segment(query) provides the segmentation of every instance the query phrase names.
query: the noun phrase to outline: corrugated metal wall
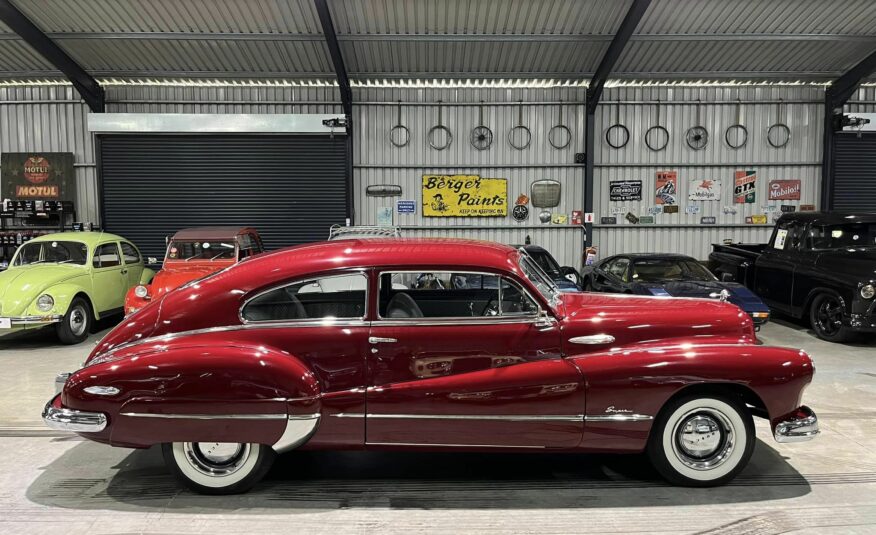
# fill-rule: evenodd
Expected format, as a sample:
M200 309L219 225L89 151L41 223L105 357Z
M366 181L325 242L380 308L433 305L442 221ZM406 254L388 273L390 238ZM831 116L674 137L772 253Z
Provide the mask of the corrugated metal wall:
M393 207L398 199L415 200L417 206L415 214L394 214L395 222L408 236L449 236L491 240L507 243L523 243L528 234L533 243L547 247L562 264L579 265L583 245L583 230L579 227L538 223L537 210L531 208L528 221L517 223L509 216L504 218L439 218L422 216L421 182L423 174L476 174L486 177L508 178L508 202L512 204L520 193L529 194L531 182L541 179L558 180L562 186L562 203L551 212L568 215L583 208L583 167L574 163L574 154L584 149L584 88L556 89L361 89L357 91L356 121L354 187L357 223L376 224L378 208ZM493 133L493 144L486 150L477 150L470 144L470 131L479 124L478 106L458 104L477 104L485 100L484 121ZM442 101L442 123L454 134L450 148L439 151L428 146L427 131L438 122L438 100ZM563 106L564 123L574 132L569 147L559 150L549 146L547 132L559 120L560 100L568 103ZM512 148L507 139L508 130L518 124L522 108L523 123L532 131L531 145L523 151ZM401 121L412 132L408 146L397 148L389 142L389 130L398 123L398 100L402 100ZM402 187L402 197L367 197L364 188L374 184L396 184Z
M607 183L614 178L643 179L643 202L628 207L637 213L651 205L656 170L678 170L681 202L680 214L658 216L658 222L683 226L667 227L597 226L593 237L603 256L622 251L660 250L682 252L701 258L707 255L710 243L728 238L740 241L765 241L770 229L743 225L745 215L763 212L766 183L773 178L800 178L803 182L802 204L817 204L821 154L822 88L802 86L685 87L614 87L606 90L596 123L596 217L608 216L614 203L608 203ZM424 173L472 173L509 179L509 200L528 190L532 181L549 177L563 184L563 200L556 212L569 214L583 206L583 169L572 160L584 147L584 88L518 89L514 88L454 89L360 88L355 90L356 110L355 180L357 224L375 224L378 207L394 205L396 198L367 198L363 191L368 184L391 183L403 186L403 199L417 200L417 213L395 217L407 235L452 235L519 243L529 233L533 242L549 248L563 263L579 265L584 232L569 226L541 225L533 213L527 223L515 224L512 219L426 218L421 217L420 178ZM93 140L86 128L87 109L70 86L0 87L0 151L72 151L76 156L80 219L98 221L98 197ZM335 87L252 86L109 86L108 111L152 113L337 113L341 111ZM733 170L753 167L759 172L758 202L734 216L714 213L731 202ZM720 178L723 182L723 200L719 203L700 202L702 212L696 216L684 214L689 178ZM655 119L652 102L662 101L661 122L672 134L667 150L655 154L643 145L642 134ZM792 133L790 144L779 150L766 145L765 130L775 119L777 99L786 101L783 113ZM693 125L696 99L702 100L701 116L712 137L706 150L694 151L684 146L683 132ZM486 100L485 119L495 135L492 147L485 151L476 151L469 143L469 130L478 123L478 107L459 103L475 104ZM452 146L443 152L429 148L425 132L437 122L437 100L444 101L443 123L455 133ZM565 122L575 134L569 147L559 151L547 145L547 130L557 120L559 99L565 101ZM735 100L742 99L742 120L749 128L748 145L739 151L726 147L723 130L735 121ZM523 122L533 131L530 148L518 152L507 144L507 130L518 122L517 100L525 101ZM631 140L625 149L610 149L604 142L604 129L615 120L615 102L620 101L620 120L630 128ZM396 100L403 100L402 121L412 132L409 146L396 149L386 137L397 120ZM853 98L870 102L857 105L856 111L875 111L864 107L876 107L876 88L866 86ZM715 214L720 224L710 228L699 225L699 216Z
M820 185L822 110L823 89L803 86L665 87L617 87L606 90L597 114L594 207L596 220L624 207L637 216L647 214L649 207L655 207L656 171L677 171L679 213L656 215L654 226L631 225L624 220L624 213L617 214L618 225L596 225L593 238L601 256L625 252L661 251L683 253L702 259L707 257L711 243L729 239L736 241L766 241L780 205L818 204ZM756 202L752 204L733 204L734 171L746 169L757 170ZM643 180L642 202L609 202L609 189L611 180ZM801 201L767 201L768 182L775 179L801 179ZM688 201L688 187L691 179L722 180L721 201ZM645 145L644 135L648 128L657 123L656 103L660 101L660 122L671 134L665 150L654 152ZM709 143L701 150L693 150L685 143L685 131L697 123L697 100L700 104L700 122L709 132ZM739 120L748 130L747 144L739 149L731 149L725 141L726 128L737 123L737 100L739 104ZM614 149L605 142L606 129L618 121L630 130L630 141L624 148ZM791 133L788 145L778 149L770 146L766 139L768 127L777 122L787 123ZM745 218L755 214L768 214L770 222L763 226L745 225ZM717 226L699 225L702 216L716 216ZM699 205L700 214L686 214L685 209L688 204ZM737 214L725 213L724 207L736 209Z

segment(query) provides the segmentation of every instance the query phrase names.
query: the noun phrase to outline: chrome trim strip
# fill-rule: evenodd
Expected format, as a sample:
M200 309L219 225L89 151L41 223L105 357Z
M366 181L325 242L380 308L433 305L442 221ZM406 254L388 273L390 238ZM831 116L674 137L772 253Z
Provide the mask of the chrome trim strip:
M616 340L614 336L607 334L594 334L596 335L581 336L570 338L569 342L573 344L591 345L612 343Z
M648 421L653 420L653 416L638 414L610 414L608 415L586 415L584 418L585 422L631 422Z
M808 415L802 418L794 418L780 422L776 426L774 434L775 440L780 443L788 443L801 442L811 440L817 436L820 432L817 416L812 410L805 406L800 408Z
M438 420L470 420L513 421L517 422L528 421L556 421L583 422L584 418L584 414L572 415L471 415L449 414L445 415L439 414L381 414L369 413L365 414L359 413L338 413L330 416L342 418L394 419L415 419Z
M61 393L67 381L72 374L72 372L64 372L58 374L55 379L54 383L55 387L55 393L56 395Z
M418 443L396 442L366 442L366 446L409 446L432 447L448 447L491 448L514 448L537 449L546 449L546 446L536 445L506 445L484 444L453 444L431 443Z
M320 415L317 413L314 414L298 415L289 415L283 435L278 440L272 447L277 453L282 453L294 449L307 441L315 432L318 426L320 419Z
M422 318L400 319L380 319L372 324L375 327L380 327L391 326L395 327L406 326L460 326L514 324L538 324L543 320L535 315L528 315L526 316L476 316L465 318L440 318L428 319Z
M124 412L119 415L130 417L143 418L178 419L211 420L233 419L246 420L268 420L279 419L277 420L287 419L287 415L278 413L274 414L219 414L215 415L205 414L170 414L148 413Z
M52 405L52 400L44 408L42 415L43 420L48 427L57 430L77 432L99 432L105 429L107 422L106 414L101 413L80 411L67 408L57 408Z

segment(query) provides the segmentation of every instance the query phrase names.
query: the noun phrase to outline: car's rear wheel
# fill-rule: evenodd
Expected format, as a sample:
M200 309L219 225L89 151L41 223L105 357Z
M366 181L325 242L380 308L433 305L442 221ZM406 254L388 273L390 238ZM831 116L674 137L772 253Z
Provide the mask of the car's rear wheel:
M57 335L60 341L64 344L70 345L79 343L85 340L90 332L92 321L91 307L86 300L80 297L75 297L71 303L66 313L62 318L55 326Z
M699 395L680 398L667 404L655 421L647 449L648 456L660 474L671 483L684 486L705 487L721 485L733 479L747 464L753 452L756 437L751 415L741 403L726 397L715 395Z
M846 341L851 338L852 332L842 324L843 312L843 305L838 296L824 293L817 296L813 301L809 311L810 320L810 324L817 337L832 342L841 342Z
M252 443L192 442L163 443L162 449L165 462L177 477L189 488L199 493L219 495L243 493L249 490L264 477L272 465L276 454L270 446Z

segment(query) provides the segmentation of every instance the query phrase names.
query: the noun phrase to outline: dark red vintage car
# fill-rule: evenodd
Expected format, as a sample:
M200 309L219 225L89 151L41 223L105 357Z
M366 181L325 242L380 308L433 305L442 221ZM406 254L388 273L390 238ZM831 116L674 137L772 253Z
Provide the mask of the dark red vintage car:
M188 486L205 493L228 493L246 491L264 475L276 454L295 449L501 450L635 453L646 451L662 475L678 485L709 486L728 482L747 464L756 443L752 416L767 418L778 442L809 440L819 432L815 414L801 403L802 393L813 377L813 364L804 351L756 345L751 318L734 305L714 300L559 292L549 277L523 252L493 243L456 240L375 239L334 241L301 246L261 255L164 295L125 320L99 343L81 370L61 377L62 391L45 406L44 419L50 427L75 431L87 438L115 446L141 448L162 444L166 462Z
M161 270L155 275L149 284L141 284L130 289L125 296L125 314L129 315L166 293L190 281L201 278L225 268L246 258L263 252L262 240L256 229L249 227L229 227L216 226L189 228L178 231L168 242L166 253Z

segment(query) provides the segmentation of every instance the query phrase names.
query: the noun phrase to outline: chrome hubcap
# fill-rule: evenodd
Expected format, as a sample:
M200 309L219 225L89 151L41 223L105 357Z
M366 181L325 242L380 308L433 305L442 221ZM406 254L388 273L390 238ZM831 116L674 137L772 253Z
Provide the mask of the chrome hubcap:
M205 443L184 443L183 447L188 461L191 466L203 474L214 476L224 476L237 472L249 457L251 449L249 444L213 442Z
M734 444L734 435L732 425L727 417L719 411L712 409L697 409L684 415L678 422L673 430L673 449L675 454L680 461L691 468L698 470L708 470L716 468L726 462L733 450Z
M80 306L78 306L72 310L70 314L69 323L70 328L74 335L79 336L83 334L87 326L86 311Z

